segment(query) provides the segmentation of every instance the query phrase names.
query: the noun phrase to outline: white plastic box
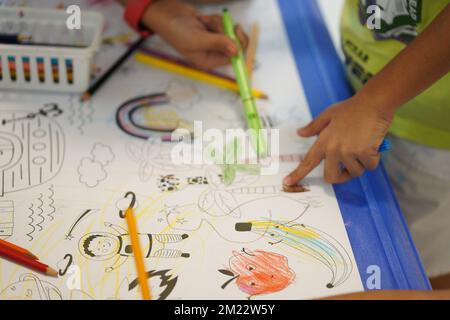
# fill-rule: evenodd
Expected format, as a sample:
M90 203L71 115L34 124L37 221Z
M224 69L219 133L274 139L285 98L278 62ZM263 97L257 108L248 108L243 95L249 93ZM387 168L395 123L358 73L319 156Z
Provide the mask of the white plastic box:
M89 87L92 61L101 44L101 37L104 20L101 14L95 12L81 11L81 28L77 30L70 30L66 24L69 15L64 10L40 9L24 7L0 7L0 34L20 34L33 37L31 42L45 44L45 46L14 44L0 44L0 89L33 90L59 92L66 92L81 93ZM55 44L60 46L50 46Z

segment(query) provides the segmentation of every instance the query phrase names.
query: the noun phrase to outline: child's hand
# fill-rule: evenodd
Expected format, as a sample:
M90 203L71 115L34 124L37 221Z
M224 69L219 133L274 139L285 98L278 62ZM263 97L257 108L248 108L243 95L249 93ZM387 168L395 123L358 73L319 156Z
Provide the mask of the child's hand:
M393 117L392 113L381 110L375 106L368 99L357 96L330 107L304 128L297 130L298 136L307 137L319 134L319 138L310 149L304 159L294 171L284 179L283 183L288 186L296 184L306 176L325 159L324 172L324 179L330 183L343 183L354 177L361 176L366 169L371 170L375 169L378 165L380 158L378 150L387 132Z
M190 5L173 0L167 0L154 2L147 10L143 18L143 23L153 31L158 34L169 43L180 53L193 63L202 68L209 69L228 64L231 56L235 55L238 51L238 47L233 41L223 34L222 17L218 15L205 16L200 14ZM236 26L236 32L245 51L248 43L248 38L240 26Z

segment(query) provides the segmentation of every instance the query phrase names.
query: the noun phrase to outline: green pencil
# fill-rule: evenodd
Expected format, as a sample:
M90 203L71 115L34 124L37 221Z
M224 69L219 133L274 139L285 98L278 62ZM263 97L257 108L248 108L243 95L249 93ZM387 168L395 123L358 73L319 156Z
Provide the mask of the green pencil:
M257 156L262 156L266 155L266 145L264 137L262 133L263 126L260 117L258 113L255 99L252 93L252 89L247 70L243 52L238 38L235 33L233 20L228 10L224 8L223 13L223 22L225 34L237 44L240 49L239 50L238 54L232 57L231 61L238 85L241 99L243 104L248 126L251 131L252 142L256 150Z

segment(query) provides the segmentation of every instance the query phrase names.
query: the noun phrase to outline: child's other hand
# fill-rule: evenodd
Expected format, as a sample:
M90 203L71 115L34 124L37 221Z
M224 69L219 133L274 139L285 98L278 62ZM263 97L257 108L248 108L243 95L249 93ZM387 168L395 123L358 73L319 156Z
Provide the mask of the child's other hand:
M206 16L199 13L190 5L173 0L165 0L153 3L144 14L143 23L153 31L158 34L176 49L180 53L193 63L198 66L205 69L210 69L230 63L230 58L238 52L238 47L233 41L223 34L222 17L219 15L212 15ZM236 32L245 51L248 43L248 38L240 26L236 26Z
M302 137L309 137L319 134L318 138L306 155L304 159L295 170L284 179L283 183L288 186L296 184L304 178L325 159L324 172L324 179L329 183L343 183L354 177L361 176L366 169L371 170L376 168L380 160L379 147L387 133L394 114L381 110L369 99L356 95L354 97L330 107L305 127L298 130L298 135Z

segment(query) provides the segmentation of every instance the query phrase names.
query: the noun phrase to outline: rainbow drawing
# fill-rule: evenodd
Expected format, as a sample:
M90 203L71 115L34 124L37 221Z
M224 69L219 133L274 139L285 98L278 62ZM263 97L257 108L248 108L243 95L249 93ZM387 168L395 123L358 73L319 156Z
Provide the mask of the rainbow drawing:
M116 118L117 124L122 131L132 136L143 139L147 139L155 135L155 132L170 132L174 130L166 130L161 128L145 126L137 123L134 116L139 109L168 104L170 101L169 97L164 93L157 93L149 95L137 97L127 101L120 106L116 114Z
M270 239L269 244L276 246L281 245L288 246L315 259L329 269L332 275L330 280L326 285L327 288L332 288L340 285L348 279L353 269L353 265L349 255L343 246L336 239L322 231L310 226L302 224L285 223L273 221L252 221L248 222L235 224L236 231L243 232L252 232Z

